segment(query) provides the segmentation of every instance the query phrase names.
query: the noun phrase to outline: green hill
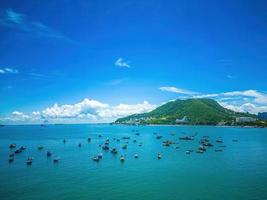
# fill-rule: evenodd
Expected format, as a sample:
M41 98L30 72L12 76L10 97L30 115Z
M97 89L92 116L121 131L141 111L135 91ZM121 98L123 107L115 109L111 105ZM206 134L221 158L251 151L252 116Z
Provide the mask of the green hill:
M257 116L247 113L241 113L230 110L223 107L218 103L214 100L210 99L195 99L179 100L180 99L173 101L169 102L161 106L150 112L141 114L136 114L121 118L115 121L115 123L119 123L132 124L136 123L143 124L175 124L177 119L181 119L186 117L187 121L184 123L193 124L210 124L210 125L214 124L223 123L230 124L235 121L236 117L255 117Z

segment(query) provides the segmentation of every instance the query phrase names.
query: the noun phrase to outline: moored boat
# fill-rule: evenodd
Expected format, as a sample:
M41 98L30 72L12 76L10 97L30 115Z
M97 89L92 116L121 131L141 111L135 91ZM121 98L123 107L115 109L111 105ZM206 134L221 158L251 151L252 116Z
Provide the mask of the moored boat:
M120 161L123 162L125 161L125 156L123 154L120 158Z
M9 147L11 149L16 148L16 144L14 143L12 144L10 144Z

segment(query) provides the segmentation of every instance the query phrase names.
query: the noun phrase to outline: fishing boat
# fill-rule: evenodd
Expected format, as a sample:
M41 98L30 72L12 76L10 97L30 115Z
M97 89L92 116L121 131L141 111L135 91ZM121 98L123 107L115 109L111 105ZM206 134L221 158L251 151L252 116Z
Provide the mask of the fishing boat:
M51 157L52 155L53 154L49 151L47 151L47 155L46 153L47 157Z
M200 150L200 149L195 152L197 153L204 153L206 151L202 150Z
M162 154L160 153L158 153L157 156L158 159L161 159L162 158Z
M20 149L21 150L23 151L26 150L26 146L21 146Z
M134 154L134 158L138 158L139 157L138 154Z
M63 143L66 143L66 140L64 138Z
M102 159L103 155L102 153L99 153L97 157L100 159Z
M122 149L127 149L127 145L125 144L123 144L122 147Z
M14 161L14 157L10 157L9 160L9 162L13 162Z
M198 149L200 151L206 151L206 148L204 146L200 145Z
M186 141L194 140L194 137L192 136L183 136L178 138L181 140L188 140Z
M123 162L125 161L125 156L123 154L120 158L120 161Z
M59 156L55 156L57 157L54 157L53 161L54 163L58 163L59 162L61 158Z
M22 150L20 149L18 149L13 152L16 154L18 154L22 152Z
M100 158L98 156L94 156L93 158L92 156L92 160L96 162L99 162Z
M87 141L90 142L91 142L91 138L88 138Z
M114 147L111 151L111 153L116 154L118 153L118 150L115 148Z
M28 157L28 158L26 162L27 165L31 165L33 161L33 157Z
M185 152L187 155L191 154L191 152L192 151L188 150Z
M32 162L32 160L27 160L26 163L28 165L32 165L33 160Z
M206 147L213 147L214 145L213 144L208 142L209 143L203 143L202 145Z
M43 146L39 146L38 149L38 150L42 150L44 147Z
M223 143L222 139L220 138L219 138L215 141L218 143Z
M13 153L9 154L9 157L15 157L15 155L16 154Z
M110 148L106 145L105 144L102 148L103 150L108 151L109 149Z
M10 144L9 147L11 149L16 148L16 144L14 143L12 144Z
M163 137L161 135L157 135L156 138L157 139L161 139Z

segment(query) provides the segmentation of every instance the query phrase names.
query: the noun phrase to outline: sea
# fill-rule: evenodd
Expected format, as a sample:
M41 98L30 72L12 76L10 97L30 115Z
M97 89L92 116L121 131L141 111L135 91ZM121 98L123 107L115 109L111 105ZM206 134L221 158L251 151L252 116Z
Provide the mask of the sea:
M244 200L267 200L267 129L259 128L226 127L204 126L134 126L99 124L79 124L75 125L12 125L0 127L0 200L138 200ZM199 140L204 137L209 138L214 147L210 147L203 153L195 153L199 146ZM14 161L9 164L9 154L13 153L15 149L10 149L9 145L15 143L17 149L21 146L26 146L26 150L15 155ZM117 148L118 152L115 156L109 151L104 151L101 146L108 139L110 148ZM103 152L103 158L98 162L93 161L92 157L97 155ZM194 140L180 140L184 135L194 136ZM175 143L168 146L163 146L163 141L169 140ZM31 165L26 164L28 157L34 157ZM53 162L54 157L61 157L58 163ZM48 150L53 154L50 158L46 156ZM126 156L123 163L120 159L122 155ZM127 144L127 149L122 149L123 144ZM156 156L161 154L161 160ZM222 143L215 142L222 139ZM138 158L133 157L138 153ZM160 135L162 139L156 139ZM92 139L88 143L88 138ZM42 145L43 149L39 149Z

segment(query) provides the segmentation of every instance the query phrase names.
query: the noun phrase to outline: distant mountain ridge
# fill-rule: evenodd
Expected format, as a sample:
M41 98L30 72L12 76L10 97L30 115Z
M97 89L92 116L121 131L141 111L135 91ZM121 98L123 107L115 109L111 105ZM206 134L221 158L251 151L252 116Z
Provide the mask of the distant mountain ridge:
M178 99L174 101L169 102L163 105L158 107L152 111L145 113L140 114L136 114L121 118L117 119L114 123L131 124L137 123L140 124L176 124L177 120L181 121L186 116L186 123L191 124L201 124L212 125L221 123L222 124L230 124L234 122L237 117L251 117L256 118L256 115L245 113L235 112L226 108L222 107L218 102L212 99L202 98L204 99L192 99L182 100Z

